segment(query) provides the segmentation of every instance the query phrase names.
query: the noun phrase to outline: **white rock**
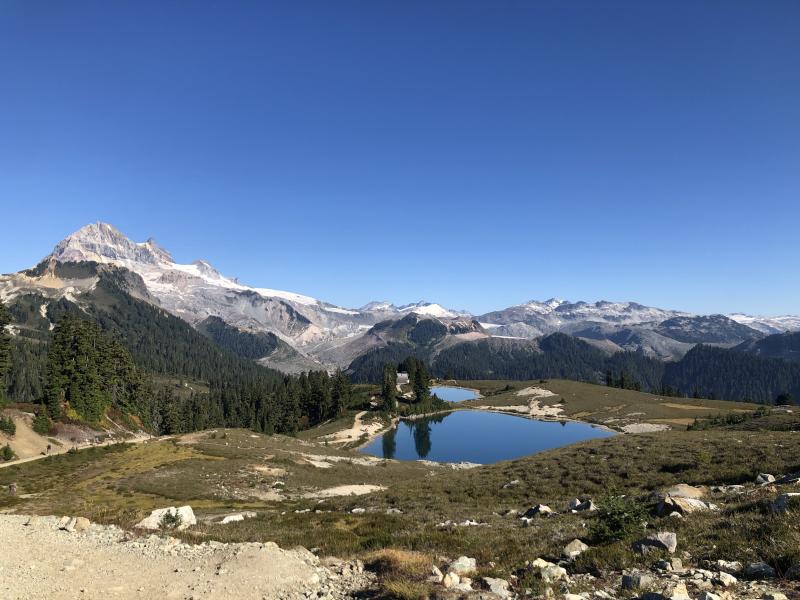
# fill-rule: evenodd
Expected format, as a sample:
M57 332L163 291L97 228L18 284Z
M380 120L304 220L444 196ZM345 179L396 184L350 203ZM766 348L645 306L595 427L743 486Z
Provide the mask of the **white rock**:
M484 577L483 580L490 591L501 598L511 598L512 594L509 590L509 583L504 579L498 578Z
M550 583L567 578L567 571L563 568L547 561L541 558L536 558L530 565L531 570L538 574L545 583Z
M566 545L562 551L563 556L567 558L571 559L576 557L585 551L590 547L578 539L573 539L570 543Z
M446 588L451 588L459 584L460 579L457 573L453 572L449 572L443 576L442 585Z
M180 515L180 524L176 529L183 530L197 523L194 513L190 505L179 507L171 507L153 510L150 515L135 525L136 528L152 530L156 530L160 529L163 517L167 514L176 515Z
M465 575L475 571L477 567L476 559L463 556L461 556L454 561L449 565L448 572L455 573L459 575Z
M221 520L221 524L228 524L233 522L237 522L244 521L244 516L239 513L227 515Z
M735 576L723 571L721 571L714 577L713 582L724 587L728 587L736 585L738 581Z

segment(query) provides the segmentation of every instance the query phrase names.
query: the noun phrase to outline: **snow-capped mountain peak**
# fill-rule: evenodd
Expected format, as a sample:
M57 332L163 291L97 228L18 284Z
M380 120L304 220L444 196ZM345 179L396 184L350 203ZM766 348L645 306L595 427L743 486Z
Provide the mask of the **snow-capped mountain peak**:
M425 301L421 301L416 303L400 306L397 310L402 313L414 313L421 315L432 316L438 318L454 318L467 315L468 313L448 309L436 303L432 303Z
M67 237L56 245L50 257L60 262L94 261L100 263L115 263L121 261L128 261L154 265L164 262L171 263L172 257L152 240L138 244L133 242L111 225L103 222L97 222L85 226Z

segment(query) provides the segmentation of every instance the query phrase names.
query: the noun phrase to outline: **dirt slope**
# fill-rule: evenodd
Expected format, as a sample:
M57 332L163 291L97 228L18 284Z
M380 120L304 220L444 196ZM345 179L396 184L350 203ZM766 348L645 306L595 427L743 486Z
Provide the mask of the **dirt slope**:
M331 598L347 598L370 583L370 575L361 572L360 565L341 564L331 568L322 566L317 558L305 549L283 550L273 543L226 544L216 543L197 545L184 544L173 538L152 536L135 538L117 528L94 525L85 533L57 530L57 517L36 517L26 526L29 517L3 514L0 518L0 537L5 548L14 548L14 552L0 552L0 598L7 600L139 599L146 598L178 599L225 598L231 600L306 598L306 594Z

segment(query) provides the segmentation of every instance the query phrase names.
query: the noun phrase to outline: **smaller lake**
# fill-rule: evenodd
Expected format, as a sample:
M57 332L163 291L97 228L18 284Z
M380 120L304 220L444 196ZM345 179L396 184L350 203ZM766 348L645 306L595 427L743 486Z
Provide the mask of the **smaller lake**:
M514 459L585 440L613 436L612 432L585 423L540 421L512 415L483 411L461 410L413 420L403 420L395 427L369 443L360 451L379 457L402 460L414 460L425 459L440 462L469 462L485 464Z
M430 388L431 395L435 395L442 400L450 402L459 402L477 399L477 393L473 390L465 388L449 386L435 386Z

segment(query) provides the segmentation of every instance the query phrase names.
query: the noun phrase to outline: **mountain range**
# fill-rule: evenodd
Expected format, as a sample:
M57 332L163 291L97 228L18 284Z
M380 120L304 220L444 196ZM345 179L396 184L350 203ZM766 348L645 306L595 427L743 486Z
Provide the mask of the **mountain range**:
M136 243L108 223L92 223L65 238L34 268L0 277L0 299L9 302L28 293L42 296L41 312L45 316L47 303L65 299L80 305L82 295L93 290L99 277L91 271L70 270L69 265L92 263L116 267L125 275L128 293L179 317L221 345L234 343L262 364L287 372L320 369L346 368L363 355L400 343L414 348L424 346L431 356L459 344L492 340L493 346L512 345L535 348L537 339L559 332L578 338L609 355L626 350L665 362L677 361L698 344L761 350L758 342L771 335L800 330L800 316L763 317L740 314L695 315L680 311L649 307L633 302L573 302L557 299L533 301L476 316L426 301L398 306L386 301L372 301L359 308L347 308L297 293L247 285L220 273L205 259L182 265L152 239Z

